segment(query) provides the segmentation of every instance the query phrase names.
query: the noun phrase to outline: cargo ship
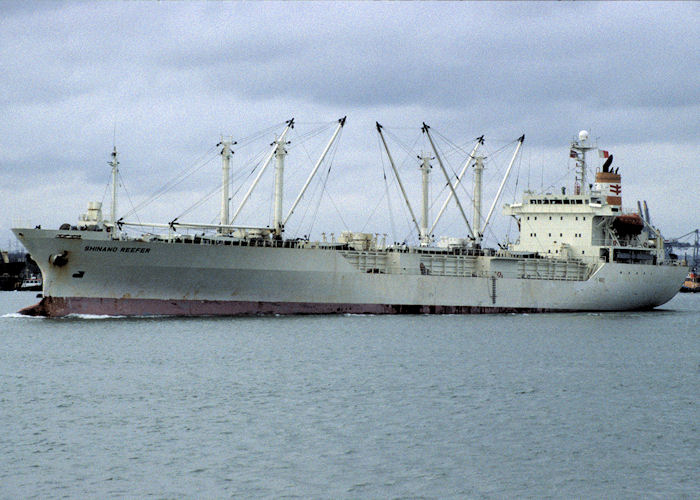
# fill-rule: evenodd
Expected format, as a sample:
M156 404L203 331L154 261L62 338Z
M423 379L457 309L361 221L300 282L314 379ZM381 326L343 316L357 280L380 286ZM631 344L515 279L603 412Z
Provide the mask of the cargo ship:
M229 181L232 140L221 140L222 198L218 224L128 222L117 218L117 150L112 151L112 204L110 217L103 217L101 202L91 202L76 224L64 224L60 228L18 227L12 230L40 267L44 279L42 301L20 312L48 317L82 314L138 316L169 315L173 316L283 314L397 314L607 311L650 309L669 301L678 291L689 269L666 257L662 234L641 214L623 212L621 176L609 157L588 185L588 157L595 147L584 130L570 142L569 156L575 160L575 185L569 194L525 192L521 201L503 205L503 213L516 219L520 236L515 242L486 249L482 240L525 136L514 142L514 152L489 211L481 210L483 158L478 151L484 136L476 140L459 176L448 175L427 124L422 129L433 149L433 156L421 157L422 186L421 217L416 217L380 125L376 127L419 238L415 244L392 243L374 233L345 231L329 238L287 238L284 228L346 121L340 118L329 141L293 204L284 212L284 166L288 133L295 121L289 120L266 154L265 161L234 214L230 214ZM272 223L264 227L238 224L237 217L269 164L275 163ZM434 223L430 225L428 191L431 161L436 159L449 193ZM444 210L452 201L464 223L455 236L434 237L433 231ZM467 171L473 172L473 213L468 217L456 189Z

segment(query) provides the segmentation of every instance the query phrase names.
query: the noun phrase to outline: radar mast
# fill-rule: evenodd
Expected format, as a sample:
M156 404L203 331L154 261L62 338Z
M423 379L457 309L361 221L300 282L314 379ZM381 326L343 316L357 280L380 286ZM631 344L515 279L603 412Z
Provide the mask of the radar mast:
M576 162L575 194L580 194L587 190L586 154L587 150L595 149L595 146L590 144L589 135L588 131L582 130L578 133L578 138L571 143L570 157L574 158Z

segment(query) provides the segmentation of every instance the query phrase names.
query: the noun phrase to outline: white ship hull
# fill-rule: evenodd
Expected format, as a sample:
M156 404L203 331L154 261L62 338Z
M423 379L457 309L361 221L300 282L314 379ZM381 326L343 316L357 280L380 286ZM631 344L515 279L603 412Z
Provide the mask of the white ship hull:
M632 310L653 308L670 300L678 291L687 272L683 266L604 262L591 266L552 259L528 259L504 256L462 256L381 250L364 252L318 248L289 248L153 241L111 240L106 232L15 229L15 233L41 268L44 279L44 300L24 313L52 316L72 314L145 315L215 315L337 313L459 313ZM64 254L66 262L59 266L49 262L52 256ZM543 270L547 271L547 276L537 277Z
M490 209L484 218L481 208L483 157L474 155L484 139L479 137L454 184L459 183L470 164L474 164L474 231L425 123L421 130L427 136L450 192L430 229L429 173L431 157L421 154L422 199L420 225L412 209L379 122L376 127L419 238L419 246L388 245L377 234L347 231L319 242L285 239L284 229L346 120L342 118L286 216L283 212L284 163L289 142L286 137L295 122L289 119L281 135L277 137L235 212L230 215L229 178L232 140L222 138L222 192L219 224L184 223L175 218L169 223L133 223L117 217L118 161L116 147L112 153L112 200L109 220L102 217L102 202L88 202L88 212L80 215L77 225L63 224L59 230L13 229L42 271L44 297L39 304L21 311L27 314L57 316L72 314L142 315L210 315L348 313L460 313L629 310L653 308L670 300L680 289L688 269L666 258L661 233L649 223L648 212L626 213L622 210L621 177L610 155L597 173L595 188L586 191L586 153L594 149L585 130L570 145L569 156L576 162L576 179L573 195L525 192L521 202L505 204L503 213L517 219L519 239L496 250L482 248L483 236L525 137L520 137ZM272 159L275 163L273 218L268 226L233 225ZM457 237L442 237L438 242L432 232L453 197L466 226ZM123 227L145 227L156 232L133 238Z

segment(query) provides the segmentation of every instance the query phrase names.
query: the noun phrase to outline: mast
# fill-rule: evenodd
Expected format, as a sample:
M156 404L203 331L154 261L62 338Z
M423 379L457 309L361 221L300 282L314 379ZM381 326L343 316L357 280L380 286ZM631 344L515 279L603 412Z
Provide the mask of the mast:
M236 143L232 142L231 138L225 139L222 138L222 141L218 144L223 146L221 151L222 161L222 188L221 211L220 224L223 226L227 225L229 220L229 186L230 164L230 159L232 155L231 145ZM229 231L222 228L219 232L226 235Z
M421 246L429 246L431 238L428 232L429 206L429 176L431 168L432 168L429 162L433 158L423 152L422 154L417 157L422 161L420 168L422 175L422 208L420 232L420 242Z
M280 236L283 230L283 220L282 215L284 171L284 159L287 153L285 147L287 143L284 138L280 138L275 141L276 146L275 151L276 161L274 187L274 200L273 223L273 228L275 235Z
M483 162L483 156L476 157L474 168L474 213L473 217L474 225L474 229L477 235L481 235L482 233L481 225L482 181L482 175L484 167Z
M581 130L578 135L578 139L573 141L570 147L571 149L570 156L576 160L575 194L580 194L587 191L587 181L586 152L587 151L595 148L589 144L589 133L585 130Z
M111 205L110 222L113 228L115 227L117 208L117 199L118 177L118 167L119 163L118 158L118 153L115 145L111 154L112 159L108 163L112 168L112 196Z

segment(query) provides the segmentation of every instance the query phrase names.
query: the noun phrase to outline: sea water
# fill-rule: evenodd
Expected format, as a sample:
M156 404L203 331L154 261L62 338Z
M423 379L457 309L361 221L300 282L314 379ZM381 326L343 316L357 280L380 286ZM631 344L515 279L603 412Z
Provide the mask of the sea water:
M226 497L357 498L488 498L525 497L700 498L700 411L700 295L679 295L663 307L649 312L450 316L324 316L220 318L113 318L85 317L54 319L19 317L10 313L36 301L34 293L0 293L0 426L0 498Z

